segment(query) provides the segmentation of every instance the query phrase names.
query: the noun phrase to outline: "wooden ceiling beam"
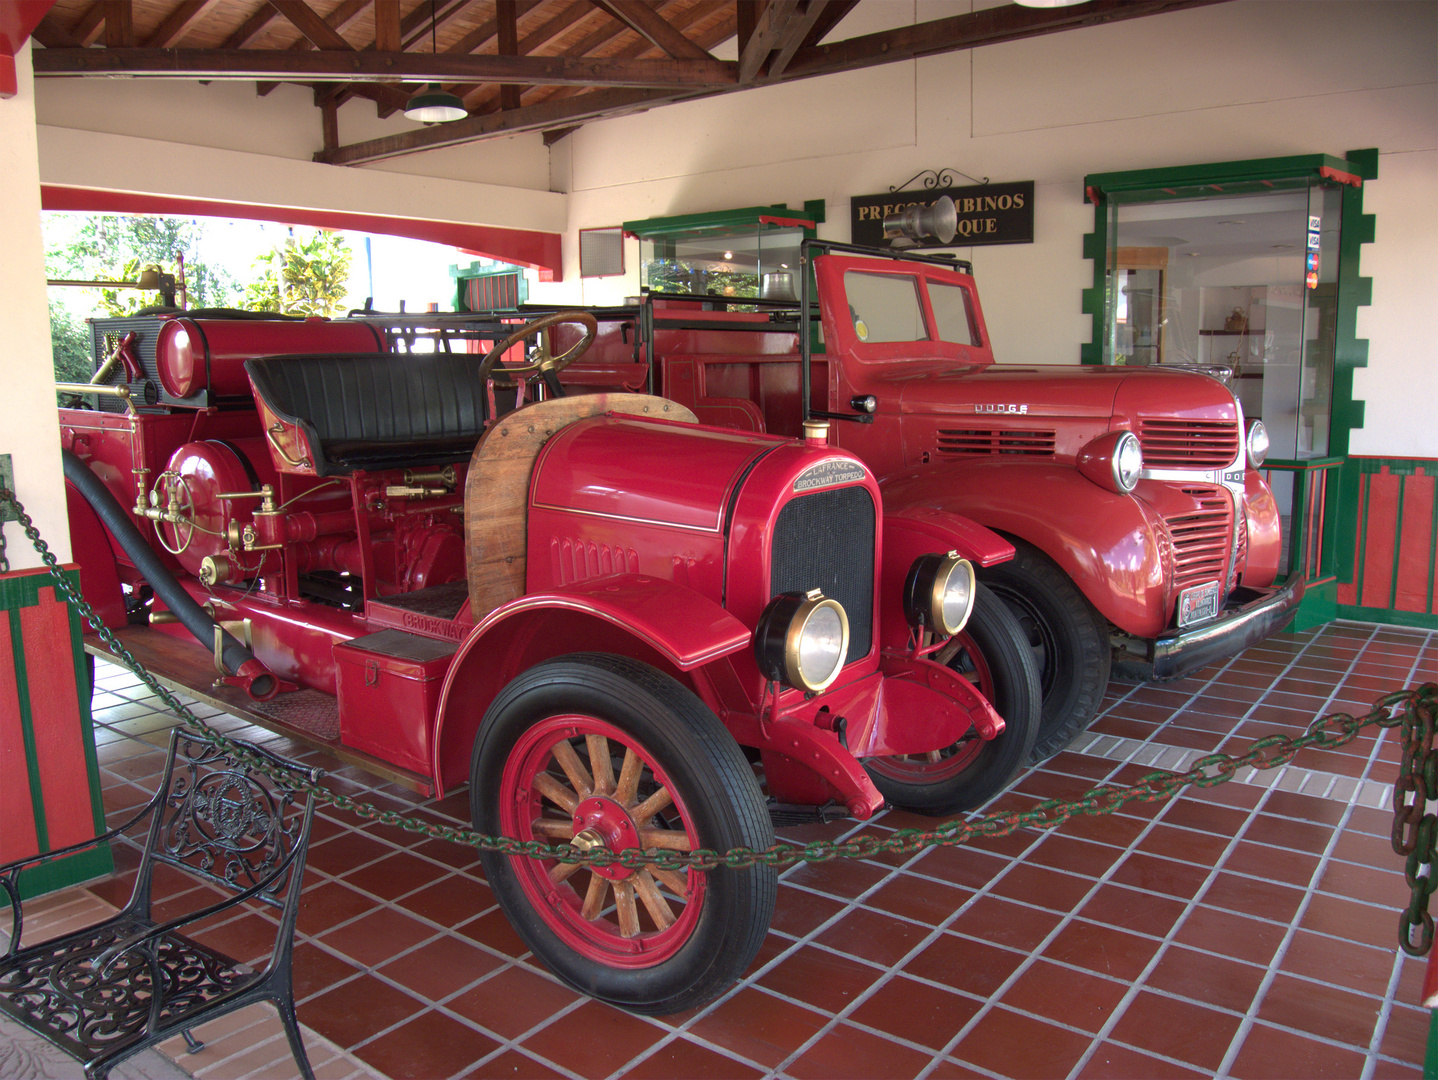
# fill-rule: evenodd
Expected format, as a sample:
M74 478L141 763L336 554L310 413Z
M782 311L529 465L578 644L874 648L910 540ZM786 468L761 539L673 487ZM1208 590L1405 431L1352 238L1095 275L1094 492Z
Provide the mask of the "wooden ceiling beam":
M495 0L497 32L497 53L501 56L519 56L518 19L515 0ZM506 110L519 109L521 102L521 86L513 83L500 84L500 96L501 108Z
M104 29L104 7L101 0L97 0L90 5L71 29L69 34L83 46L90 46L97 40Z
M595 4L676 59L713 59L708 52L691 41L644 0L592 0Z
M223 44L221 49L240 49L261 32L274 18L278 17L278 11L269 4L267 0L263 0L255 10Z
M810 33L824 13L827 6L826 0L808 0L798 4L788 23L778 35L768 61L767 75L770 80L780 78L795 54L808 38ZM769 10L774 10L772 3Z
M375 27L374 50L381 53L402 51L401 16L399 0L374 0L374 19Z
M135 46L133 19L133 9L131 0L103 0L104 18L104 36L107 49L131 48Z
M71 48L80 47L80 43L68 30L63 27L55 16L55 12L52 8L40 21L32 33L32 37L47 49L54 48Z
M660 92L636 89L609 89L556 103L546 102L540 105L465 119L340 147L334 151L317 153L313 160L338 165L354 165L497 136L556 128L567 124L640 111L695 95L691 92Z
M431 41L439 26L445 23L468 4L470 0L423 0L402 21L401 27L403 50L418 48Z
M735 82L735 64L717 60L629 59L440 54L418 53L382 54L373 51L299 50L63 49L42 49L33 55L37 77L126 75L135 78L258 80L277 77L286 81L321 82L338 80L532 84L654 88L686 90L732 86Z
M157 28L143 43L143 47L156 48L166 48L173 45L184 36L190 26L201 18L216 4L219 0L184 0L165 17Z
M784 79L813 77L1069 30L1219 3L1226 0L1092 0L1076 7L1032 8L1009 4L800 50L787 69Z
M312 9L300 0L270 0L271 4L301 33L316 50L353 51L353 46Z

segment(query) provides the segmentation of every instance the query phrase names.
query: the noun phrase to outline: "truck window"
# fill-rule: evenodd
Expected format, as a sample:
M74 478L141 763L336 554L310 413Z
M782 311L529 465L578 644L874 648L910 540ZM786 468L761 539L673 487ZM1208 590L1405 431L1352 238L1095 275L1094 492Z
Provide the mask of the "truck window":
M925 327L916 277L905 274L877 274L851 271L845 274L845 288L857 336L861 341L870 343L927 340L929 336Z
M964 345L975 345L971 307L968 292L961 286L929 280L929 292L939 338L943 341Z

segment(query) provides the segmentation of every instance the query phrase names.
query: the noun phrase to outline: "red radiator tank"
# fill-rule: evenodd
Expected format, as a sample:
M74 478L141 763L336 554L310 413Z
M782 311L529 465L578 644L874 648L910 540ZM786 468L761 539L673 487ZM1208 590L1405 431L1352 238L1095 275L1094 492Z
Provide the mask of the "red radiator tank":
M244 360L257 357L293 354L384 352L383 337L375 327L359 322L344 322L319 319L194 319L181 317L165 321L156 338L156 365L163 389L174 398L188 398L207 388L212 397L235 397L249 394L250 388L243 366Z

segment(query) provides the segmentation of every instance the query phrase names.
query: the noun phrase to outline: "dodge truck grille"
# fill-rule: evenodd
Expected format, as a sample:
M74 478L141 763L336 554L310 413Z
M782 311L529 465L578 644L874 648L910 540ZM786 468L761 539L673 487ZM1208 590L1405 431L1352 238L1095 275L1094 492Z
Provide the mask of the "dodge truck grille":
M772 574L770 595L820 588L824 596L840 601L849 619L850 642L846 663L865 657L871 650L873 610L876 508L868 491L862 487L840 487L802 495L789 501L781 510L775 526L771 548Z
M1161 469L1217 469L1232 464L1237 456L1240 442L1237 420L1206 421L1200 420L1140 418L1137 434L1139 438L1145 467Z
M996 454L1010 454L1052 457L1055 451L1055 433L1051 430L968 429L940 429L937 433L937 453L946 456L986 456Z
M1229 550L1232 527L1230 501L1222 488L1206 487L1182 488L1185 494L1195 498L1198 504L1195 510L1166 518L1166 523L1172 538L1176 591L1201 583L1216 580L1228 584Z

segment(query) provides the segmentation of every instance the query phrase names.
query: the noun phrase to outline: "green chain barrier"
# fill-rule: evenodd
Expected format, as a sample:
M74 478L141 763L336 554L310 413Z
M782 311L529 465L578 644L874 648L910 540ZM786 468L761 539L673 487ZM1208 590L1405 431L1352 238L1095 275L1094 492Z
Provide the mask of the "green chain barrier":
M885 837L863 835L841 842L817 841L802 846L782 844L761 852L739 846L722 853L707 849L684 852L655 849L581 852L570 846L489 835L426 822L341 795L319 785L280 781L340 811L429 838L437 838L504 854L601 867L617 865L634 871L648 865L673 871L766 866L781 868L842 858L871 858L885 854L913 854L927 847L960 845L976 839L1006 836L1025 828L1054 829L1075 816L1109 815L1131 802L1152 803L1171 799L1187 786L1211 787L1229 780L1242 768L1271 769L1287 764L1305 748L1335 749L1347 745L1368 727L1399 728L1404 753L1394 793L1395 813L1392 841L1395 852L1407 858L1406 873L1413 899L1400 917L1399 945L1412 956L1426 955L1433 942L1434 922L1426 907L1438 883L1434 870L1438 817L1428 811L1428 798L1438 790L1438 754L1434 753L1435 718L1438 714L1438 684L1428 683L1415 690L1395 691L1379 698L1363 718L1340 712L1313 721L1301 737L1273 735L1256 741L1244 755L1209 754L1184 773L1153 771L1131 786L1099 785L1073 800L1049 799L1026 811L995 811L966 820L950 819L930 830L900 829ZM95 628L104 645L200 737L268 773L263 764L224 735L208 726L143 668L70 583L13 492L0 487L0 504L9 503L66 600Z

